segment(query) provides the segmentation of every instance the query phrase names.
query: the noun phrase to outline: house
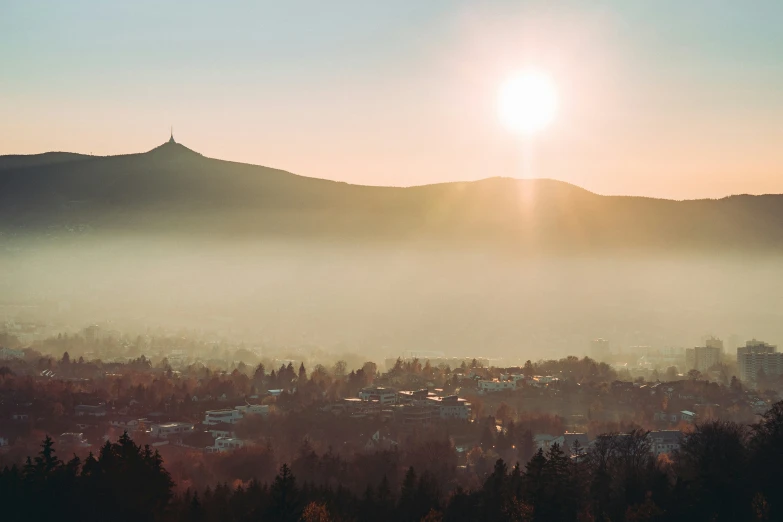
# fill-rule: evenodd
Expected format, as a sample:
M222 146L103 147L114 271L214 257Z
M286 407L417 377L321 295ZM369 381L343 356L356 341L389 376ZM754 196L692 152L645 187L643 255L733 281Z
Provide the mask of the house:
M180 436L194 431L194 426L192 423L178 422L168 422L170 423L156 424L151 424L151 435L154 437L166 439L173 437Z
M509 390L516 390L516 381L508 380L502 380L494 379L492 380L479 380L478 383L479 393L491 393Z
M680 412L680 419L684 422L688 423L692 423L695 422L696 418L696 413L686 410L684 410Z
M397 446L397 442L380 434L380 431L376 431L370 438L364 446L364 450L369 452L381 450L388 450L393 448L393 447Z
M263 415L265 416L269 414L270 409L269 405L249 404L238 406L235 409L239 411L244 416L251 415Z
M233 450L238 449L244 446L245 442L241 439L235 438L228 438L222 437L216 439L214 445L215 451L220 452L224 452Z
M10 443L9 438L2 436L0 436L0 447L8 446Z
M11 415L11 419L17 421L24 421L29 420L29 414L25 413L15 413Z
M651 453L657 456L658 455L670 453L679 449L682 438L682 433L678 430L661 430L657 431L652 431L647 435L651 442Z
M140 419L133 418L119 417L108 421L110 426L122 429L129 431L134 431L140 428L141 423Z
M74 411L76 416L89 416L100 417L106 415L106 410L104 405L82 405L84 404L75 406Z
M89 447L90 445L84 438L83 433L63 433L60 435L59 442L62 446L73 448L74 447Z
M676 423L678 420L678 415L675 413L670 413L659 411L654 414L654 420L657 421Z
M451 419L466 420L470 419L471 413L471 404L464 399L454 395L444 397L428 397L429 404L437 410L438 416L442 419Z
M221 426L216 426L209 429L207 431L214 439L221 438L231 438L235 436L235 432L231 429L228 430L229 424L225 424Z
M553 438L549 445L558 444L563 451L568 454L572 453L576 443L579 449L578 455L582 455L586 454L589 443L589 439L586 433L564 433L566 434Z

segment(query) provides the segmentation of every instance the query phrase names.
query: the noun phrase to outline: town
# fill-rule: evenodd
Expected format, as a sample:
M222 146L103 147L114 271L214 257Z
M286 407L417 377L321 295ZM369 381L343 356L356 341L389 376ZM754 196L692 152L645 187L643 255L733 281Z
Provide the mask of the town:
M561 454L574 466L593 465L598 455L638 448L662 470L703 435L704 427L753 425L776 409L780 382L777 347L754 339L737 348L733 361L716 338L709 338L705 346L682 350L678 357L638 346L614 355L602 338L589 343L591 355L614 363L610 364L585 356L532 362L516 367L495 367L485 358L446 358L435 354L422 361L414 354L389 360L384 371L373 362L306 365L304 360L263 357L242 346L219 346L180 337L114 338L91 326L77 335L59 335L24 346L13 336L5 333L0 364L0 468L13 475L45 438L62 455L86 461L118 444L139 444L158 454L184 503L192 491L281 480L278 470L284 468L307 483L345 487L359 495L365 484L382 484L385 479L402 488L414 468L439 485L427 513L447 491L473 488L499 473L498 462L534 467L537 459L555 463ZM642 501L635 509L652 509ZM103 362L96 354L112 357Z
M138 441L159 449L167 460L195 452L222 453L253 446L268 448L270 442L283 459L294 454L302 441L347 452L369 451L400 446L423 433L437 433L453 443L459 468L468 474L487 467L496 456L527 463L537 449L547 450L553 443L569 449L576 440L585 451L600 434L642 429L649 432L650 451L657 455L677 449L681 436L697 422L720 420L750 423L779 399L781 363L776 347L754 339L739 347L733 360L718 339L708 338L704 346L689 349L656 351L646 347L632 347L614 355L605 339L590 342L590 357L531 362L519 367L498 368L481 358L390 358L385 372L369 361L350 369L345 361L307 368L304 361L264 358L243 347L223 347L181 338L114 338L92 325L76 335L51 337L25 348L10 334L4 336L7 346L0 349L0 448L3 463L17 463L37 445L42 435L49 434L70 451L86 454L126 432Z

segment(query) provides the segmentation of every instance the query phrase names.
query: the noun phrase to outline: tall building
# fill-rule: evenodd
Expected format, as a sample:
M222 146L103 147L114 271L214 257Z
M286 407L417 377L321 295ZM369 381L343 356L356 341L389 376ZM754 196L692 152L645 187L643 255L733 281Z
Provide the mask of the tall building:
M715 343L711 346L708 339L707 346L694 348L694 368L703 373L707 371L720 362L722 350L722 341L718 340L719 344Z
M760 370L761 370L767 375L779 375L783 374L783 354L777 352L777 347L755 339L746 342L746 346L737 348L737 358L739 377L743 382L754 383Z
M714 348L718 349L721 354L724 350L724 344L722 340L713 336L711 336L705 340L705 346L709 348Z
M599 361L604 361L608 358L610 354L610 350L609 341L605 339L599 338L591 341L590 348L590 355L594 360Z
M695 369L696 365L695 348L685 348L685 363L686 371L690 370Z

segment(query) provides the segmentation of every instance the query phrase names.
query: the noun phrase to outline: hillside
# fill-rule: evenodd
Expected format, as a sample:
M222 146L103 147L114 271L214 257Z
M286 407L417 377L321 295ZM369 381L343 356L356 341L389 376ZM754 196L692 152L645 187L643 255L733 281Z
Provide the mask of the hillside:
M170 233L230 237L272 237L355 241L430 241L462 244L489 243L511 248L580 251L609 248L639 250L663 248L739 250L746 249L779 250L783 245L783 195L735 196L719 200L675 201L598 195L560 181L493 178L478 181L403 188L362 186L304 177L274 169L207 158L182 145L170 141L146 153L104 157L52 153L30 156L0 156L0 229L15 235L36 235L58 229L80 227L96 232Z

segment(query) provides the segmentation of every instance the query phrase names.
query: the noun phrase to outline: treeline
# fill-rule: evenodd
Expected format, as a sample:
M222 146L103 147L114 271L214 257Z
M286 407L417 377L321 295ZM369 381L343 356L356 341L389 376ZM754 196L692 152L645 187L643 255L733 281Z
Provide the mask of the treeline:
M717 421L699 425L684 440L679 451L656 459L650 452L650 439L644 431L599 436L587 451L571 448L572 457L555 444L547 452L539 451L523 466L510 467L499 458L491 472L473 489L450 488L448 475L410 465L397 488L385 473L381 462L362 461L362 467L380 466L361 494L327 478L332 473L363 473L369 469L331 470L329 461L304 448L292 469L284 464L270 485L253 480L233 488L226 485L174 495L174 486L158 455L146 447L140 448L126 434L116 443L106 443L97 456L63 462L56 457L51 439L45 439L40 454L21 468L5 468L0 474L0 502L5 520L224 521L270 520L275 521L546 521L734 521L783 520L783 497L778 493L783 480L783 401L752 426Z

